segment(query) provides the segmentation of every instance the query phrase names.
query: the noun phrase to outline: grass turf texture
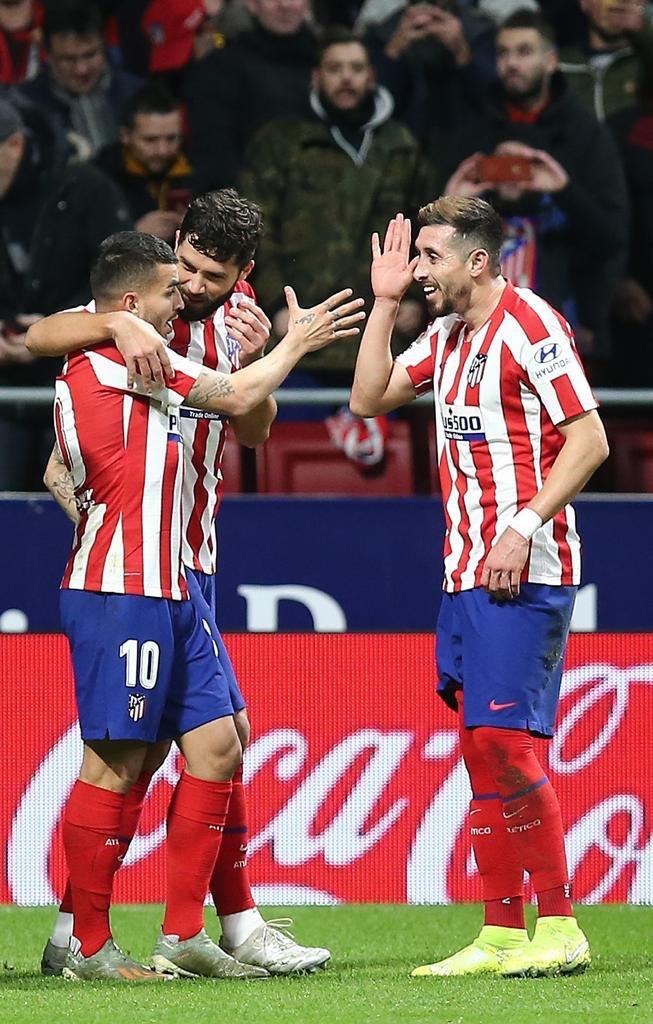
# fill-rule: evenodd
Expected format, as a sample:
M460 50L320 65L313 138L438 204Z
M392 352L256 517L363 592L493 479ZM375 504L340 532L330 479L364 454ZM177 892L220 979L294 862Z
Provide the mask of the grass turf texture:
M333 951L333 960L325 972L302 978L278 978L251 983L201 980L176 981L155 986L112 983L74 983L44 978L39 974L40 955L54 916L53 909L0 908L0 1017L2 1023L57 1024L62 1021L78 1021L84 1024L202 1024L216 1021L225 1024L364 1024L379 1022L406 1024L572 1024L586 1021L595 1024L644 1024L653 1020L653 909L628 907L579 908L579 921L591 940L594 962L586 975L558 979L408 978L412 966L444 957L469 941L479 929L479 907L344 906L331 908L268 908L265 917L293 916L295 936L303 943L325 945ZM151 951L161 917L160 907L120 907L113 911L114 934L122 947L136 957L145 959ZM207 911L208 929L215 938L218 930L215 918Z

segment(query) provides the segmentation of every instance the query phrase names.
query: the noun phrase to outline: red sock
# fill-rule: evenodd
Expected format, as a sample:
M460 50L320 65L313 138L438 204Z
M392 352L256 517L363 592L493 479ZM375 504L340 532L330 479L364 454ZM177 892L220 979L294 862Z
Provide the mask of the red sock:
M506 832L500 796L496 789L495 782L474 742L474 730L464 728L462 695L458 693L460 744L467 769L473 794L469 814L470 838L482 884L485 913L484 924L515 928L525 928L523 901L523 871L514 851L510 837Z
M97 952L111 936L109 920L109 909L114 875L119 865L120 849L120 824L125 796L77 780L74 786L66 808L63 829L63 841L69 872L75 937L80 941L82 956L90 956Z
M136 831L149 785L152 777L152 773L142 772L125 797L122 810L119 839L120 843L118 858L121 864ZM59 912L73 914L70 882L68 878L59 908Z
M571 899L571 885L567 883L560 886L549 889L537 893L538 909L538 917L557 916L564 916L573 917L574 915Z
M557 897L544 899L545 905L567 906L566 915L572 916L569 894L569 879L561 814L557 797L534 750L532 737L525 731L484 727L474 729L476 744L483 754L503 800L503 816L516 854L523 868L529 872L541 908L540 895L555 889L560 890ZM565 886L567 891L566 904L563 897Z
M248 825L246 799L242 776L242 767L235 774L232 780L232 789L225 826L218 855L210 882L210 890L218 915L224 916L240 912L252 908L256 905L251 892L247 863Z
M200 780L183 771L172 797L167 822L167 896L163 932L168 935L177 935L181 941L192 937L202 929L204 902L219 850L228 810L232 782L216 782Z

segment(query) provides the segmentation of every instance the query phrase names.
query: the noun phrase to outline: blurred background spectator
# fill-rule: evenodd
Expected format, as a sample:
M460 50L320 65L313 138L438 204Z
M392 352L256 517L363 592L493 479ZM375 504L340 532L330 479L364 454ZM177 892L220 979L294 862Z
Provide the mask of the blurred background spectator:
M0 98L0 340L0 386L35 385L51 383L59 368L54 360L34 360L23 344L26 327L37 317L89 301L88 274L98 246L107 235L130 226L130 220L120 190L98 170L89 164L64 165L55 144L48 148L45 135L35 136L26 126L15 107ZM0 489L28 490L38 488L51 442L51 408L1 405L0 410Z
M4 85L17 85L35 76L40 66L41 27L43 15L42 5L36 0L0 0L0 82Z
M560 67L572 88L576 91L585 104L601 121L614 112L634 104L639 80L653 65L653 27L648 19L644 0L578 0L587 20L583 37L578 46L562 50Z
M308 93L316 49L315 33L309 21L310 9L309 0L248 0L248 7L253 17L253 28L240 34L190 68L184 85L192 139L191 155L195 164L199 191L236 184L246 144L257 129L274 117L308 114Z
M120 131L120 141L102 150L96 160L97 165L122 189L134 227L138 230L153 234L171 243L191 198L191 166L182 149L182 111L179 103L162 83L154 82L146 85L133 96L125 108Z
M66 138L76 159L87 159L118 138L119 114L126 100L140 84L137 78L121 68L109 65L105 47L104 20L98 7L83 0L58 0L47 7L43 25L43 39L47 61L38 76L21 87L22 96L47 116L54 130Z
M373 231L383 231L396 210L411 211L431 189L430 173L410 132L393 117L393 102L388 90L376 84L365 45L349 31L335 29L324 37L317 65L313 70L309 117L275 119L259 130L248 147L241 190L261 205L267 227L259 249L253 281L260 300L272 318L276 335L281 338L287 329L287 310L283 293L284 284L292 284L306 307L346 285L369 299L370 236ZM299 368L317 372L324 383L350 383L357 347L355 339L306 356ZM423 311L418 300L407 299L399 317L399 331L407 338L420 333ZM333 380L333 371L342 375L342 380Z
M591 359L603 360L609 355L608 322L612 284L626 260L628 208L626 187L617 149L608 131L571 91L559 70L552 28L538 14L524 11L515 13L502 24L497 36L498 85L482 102L478 96L468 97L453 150L463 158L447 184L446 191L463 195L484 194L501 211L507 231L502 260L505 274L519 286L531 287L567 315L577 329L579 345ZM484 158L490 155L499 158L489 162Z

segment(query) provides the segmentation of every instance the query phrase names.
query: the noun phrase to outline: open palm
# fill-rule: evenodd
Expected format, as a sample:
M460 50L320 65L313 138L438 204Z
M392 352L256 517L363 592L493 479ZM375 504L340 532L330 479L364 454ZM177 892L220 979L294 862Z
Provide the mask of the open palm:
M391 299L399 303L413 280L413 271L417 263L417 257L410 261L411 229L410 221L400 213L388 223L382 250L378 233L374 233L371 240L372 248L371 282L374 295L376 299Z

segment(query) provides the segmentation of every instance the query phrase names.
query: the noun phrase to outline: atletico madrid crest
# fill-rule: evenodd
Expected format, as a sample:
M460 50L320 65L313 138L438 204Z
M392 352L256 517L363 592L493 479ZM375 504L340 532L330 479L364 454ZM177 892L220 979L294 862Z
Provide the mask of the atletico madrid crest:
M467 376L467 380L468 386L473 388L479 385L483 377L487 356L486 354L480 354L475 356L470 365Z
M136 722L143 718L146 706L146 697L142 694L130 694L129 699L128 713L134 722Z

